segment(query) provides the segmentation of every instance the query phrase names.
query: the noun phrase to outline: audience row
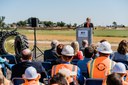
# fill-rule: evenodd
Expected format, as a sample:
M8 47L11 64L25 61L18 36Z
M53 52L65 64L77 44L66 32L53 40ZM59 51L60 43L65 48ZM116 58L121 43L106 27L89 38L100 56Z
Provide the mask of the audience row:
M127 74L128 56L128 41L124 40L122 40L119 44L117 51L118 52L113 52L111 46L111 44L106 40L101 40L98 44L94 45L96 44L89 45L87 40L83 40L82 43L82 47L79 47L79 43L76 41L72 42L71 45L64 45L59 43L59 41L55 40L54 39L51 43L51 47L53 47L49 50L44 51L44 62L51 62L52 66L50 75L48 75L45 69L42 65L42 62L34 62L32 58L32 54L31 50L27 49L24 49L22 52L21 62L12 66L12 67L7 64L9 63L5 60L1 58L0 60L5 62L7 62L2 64L5 65L12 71L11 76L11 80L16 77L21 78L22 78L26 81L21 85L40 85L44 83L46 84L46 82L44 82L44 79L49 78L48 83L51 85L84 85L86 78L98 78L103 79L103 85L111 85L115 82L119 84L120 85L128 85L128 78ZM6 76L6 72L3 70L0 71L3 72L3 79L4 77L6 81L9 81L5 78ZM11 85L9 84L4 84L7 85ZM72 62L75 61L75 63Z

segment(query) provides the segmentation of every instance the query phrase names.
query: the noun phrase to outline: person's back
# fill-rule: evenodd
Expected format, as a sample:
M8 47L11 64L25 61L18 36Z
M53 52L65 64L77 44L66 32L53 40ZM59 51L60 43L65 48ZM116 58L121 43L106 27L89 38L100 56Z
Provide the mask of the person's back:
M124 61L128 62L128 53L124 55L119 53L120 52L113 52L115 53L111 56L113 56L112 60L117 61Z
M56 75L59 71L60 69L65 68L71 70L69 71L73 71L77 73L77 76L74 78L79 80L77 81L82 84L81 85L84 83L84 79L79 68L78 66L77 68L77 66L70 63L72 61L74 54L74 49L69 45L65 46L64 45L64 49L63 47L61 54L62 54L61 60L62 58L62 60L61 64L55 65L52 67L52 74L51 72L52 76Z
M128 41L124 40L122 40L119 44L118 48L117 49L117 53L116 51L113 55L113 58L111 58L115 61L123 61L121 62L125 61L128 62Z
M56 52L56 48L59 43L57 40L53 40L51 43L51 49L47 50L44 51L44 61L52 61L57 59L58 57L58 56Z
M93 60L88 63L88 69L89 77L92 78L105 78L106 73L107 74L110 74L111 72L111 70L115 64L115 62L109 59L110 54L112 53L111 46L108 42L103 42L99 45L98 50L100 56L97 58Z
M75 59L82 60L83 58L83 52L79 50L79 43L76 41L75 41L71 43L71 47L72 46L74 50L74 54L73 59Z
M104 78L106 74L110 73L108 74L112 73L110 72L114 64L114 62L108 58L106 57L99 57L93 60L88 63L88 67L89 77L92 78Z
M30 50L28 49L26 49L22 51L22 62L17 64L12 67L12 71L11 78L12 79L15 77L22 77L22 74L25 72L26 68L32 66L36 68L37 72L41 74L41 78L40 81L43 82L43 79L42 78L46 77L44 70L45 72L45 70L42 65L41 62L32 62L32 54Z
M77 64L77 65L81 70L82 73L87 73L87 64L91 59L92 61L93 54L94 56L94 51L92 47L86 47L83 52L84 52L84 56L85 56L83 60L79 60Z
M38 73L42 73L44 70L41 64L42 63L37 62L33 62L27 61L26 62L22 62L13 66L12 69L12 78L17 77L22 77L22 75L24 72L26 68L31 66L35 67Z
M60 69L65 68L71 70L69 71L73 71L77 72L77 66L70 64L57 64L59 65L54 65L52 68L52 76L57 74L58 73ZM56 70L56 71L55 72L55 70Z
M85 53L83 52L85 48L88 47L88 41L86 40L82 40L82 47L81 45L80 50L81 52L82 50L83 54Z

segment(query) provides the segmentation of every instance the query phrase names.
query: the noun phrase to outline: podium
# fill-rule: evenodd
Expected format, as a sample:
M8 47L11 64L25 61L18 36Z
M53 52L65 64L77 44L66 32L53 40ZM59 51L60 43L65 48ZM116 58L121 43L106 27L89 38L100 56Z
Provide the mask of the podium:
M80 47L82 47L82 40L88 40L89 45L93 44L92 43L93 32L92 34L93 30L93 28L89 28L81 27L79 28L77 28L76 31L76 39L78 42Z

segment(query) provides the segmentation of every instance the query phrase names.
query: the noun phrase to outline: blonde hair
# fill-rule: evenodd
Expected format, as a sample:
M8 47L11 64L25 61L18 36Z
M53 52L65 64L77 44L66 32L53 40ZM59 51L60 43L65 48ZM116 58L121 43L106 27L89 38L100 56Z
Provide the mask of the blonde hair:
M79 45L78 41L74 41L71 43L71 47L72 46L74 50L74 54L76 55L79 50Z

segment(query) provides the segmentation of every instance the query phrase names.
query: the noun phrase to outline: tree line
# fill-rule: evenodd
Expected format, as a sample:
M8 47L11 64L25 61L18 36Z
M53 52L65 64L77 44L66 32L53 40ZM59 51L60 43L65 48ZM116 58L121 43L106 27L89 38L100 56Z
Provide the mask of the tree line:
M41 27L66 27L70 28L73 27L77 27L77 23L72 24L70 23L68 24L62 21L58 22L48 21L39 21L38 26ZM28 22L28 19L31 19L29 18L26 20L20 20L20 21L9 24L12 28L15 24L16 27L29 27L30 26ZM3 16L1 16L0 19L0 27L7 27L7 25L4 21L5 17Z

